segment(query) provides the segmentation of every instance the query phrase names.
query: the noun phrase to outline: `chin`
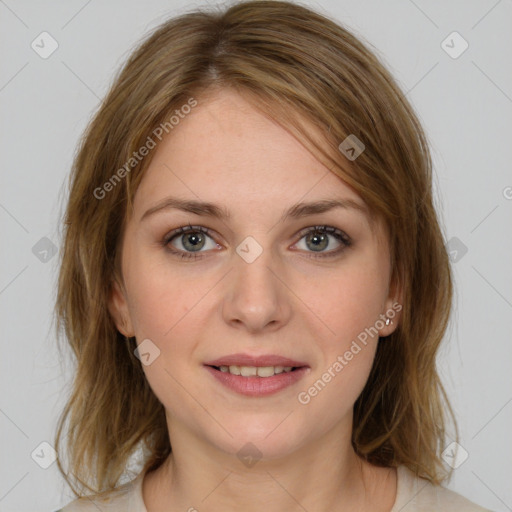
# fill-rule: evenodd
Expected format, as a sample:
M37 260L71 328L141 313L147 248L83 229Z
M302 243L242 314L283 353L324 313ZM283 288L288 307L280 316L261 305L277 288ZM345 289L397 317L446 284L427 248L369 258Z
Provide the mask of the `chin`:
M282 421L289 414L256 414L244 413L244 417L239 419L224 423L225 428L231 433L233 438L226 434L221 436L216 435L211 441L220 449L230 454L240 458L248 455L255 459L265 459L269 460L283 458L301 447L304 443L304 434L297 424L293 424L289 419Z

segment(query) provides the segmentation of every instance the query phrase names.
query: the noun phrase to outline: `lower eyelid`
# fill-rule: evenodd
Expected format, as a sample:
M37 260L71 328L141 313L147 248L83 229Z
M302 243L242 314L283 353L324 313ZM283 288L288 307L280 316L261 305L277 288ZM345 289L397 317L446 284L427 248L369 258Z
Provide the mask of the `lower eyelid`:
M322 226L312 226L300 231L298 235L299 239L294 245L296 245L310 233L315 232L326 234L336 239L341 244L340 248L317 252L313 251L304 251L312 257L329 257L338 255L352 245L352 240L347 234L337 228L327 225ZM218 246L220 245L216 242L210 229L200 226L192 226L188 225L179 228L164 237L162 244L167 250L173 254L178 255L185 258L190 257L196 259L202 257L201 254L213 250L199 251L185 251L178 249L169 247L170 243L175 239L190 233L198 232L202 233L213 241Z
M190 233L201 233L207 237L217 246L220 246L215 240L210 231L205 228L199 229L195 228L172 233L164 237L162 243L169 251L173 253L184 254L199 254L210 251L211 249L193 252L194 251L185 251L178 249L171 245L171 242Z
M329 235L336 239L340 245L333 249L328 249L324 251L307 251L300 249L298 250L305 255L305 257L321 259L321 258L325 259L339 257L346 250L352 246L352 242L344 237L338 237L333 234L329 233ZM304 237L302 237L294 246L301 242Z

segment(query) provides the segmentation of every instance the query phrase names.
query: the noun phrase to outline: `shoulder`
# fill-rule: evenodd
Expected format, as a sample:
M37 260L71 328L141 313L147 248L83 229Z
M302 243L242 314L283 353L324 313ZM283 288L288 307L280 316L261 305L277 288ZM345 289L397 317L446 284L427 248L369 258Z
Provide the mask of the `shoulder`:
M133 480L127 483L122 485L115 490L104 497L92 496L87 496L76 499L55 512L98 512L99 509L103 512L147 512L142 497L142 485L143 475L141 474Z
M404 466L397 467L397 492L396 501L391 512L428 512L435 510L438 512L447 511L468 512L490 512L490 511L470 501L461 495L442 486L434 485L426 480L419 478Z

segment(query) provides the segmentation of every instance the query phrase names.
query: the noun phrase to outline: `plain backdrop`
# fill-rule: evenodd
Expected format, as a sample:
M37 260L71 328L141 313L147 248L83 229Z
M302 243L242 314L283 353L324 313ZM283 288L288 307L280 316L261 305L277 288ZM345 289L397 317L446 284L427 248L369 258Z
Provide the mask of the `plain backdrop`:
M512 511L512 343L511 213L512 209L512 59L512 2L508 0L453 1L391 0L321 0L306 3L339 21L373 46L397 79L420 116L430 141L435 165L435 187L439 211L452 257L457 289L451 326L440 354L440 369L459 421L462 449L449 487L494 511ZM1 171L0 206L1 244L0 289L1 324L0 471L0 512L55 511L73 498L51 458L57 416L62 409L72 373L72 364L61 366L51 322L56 280L62 204L66 181L79 137L119 68L140 39L168 17L203 4L178 1L92 0L31 1L0 0L0 115ZM47 59L40 55L54 44L59 46Z

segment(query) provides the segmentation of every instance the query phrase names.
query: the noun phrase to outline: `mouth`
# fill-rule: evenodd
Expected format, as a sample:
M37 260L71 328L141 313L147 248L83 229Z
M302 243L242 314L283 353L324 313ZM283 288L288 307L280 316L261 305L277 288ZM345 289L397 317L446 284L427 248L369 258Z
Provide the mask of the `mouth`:
M246 396L259 397L273 394L292 386L312 370L307 364L279 356L262 356L256 357L240 354L236 354L203 364L205 369L213 376L216 382L232 391Z
M237 367L242 368L246 367L251 368L271 367L290 371L290 369L304 367L308 367L307 363L282 356L273 354L261 355L253 355L241 353L228 355L214 360L205 362L204 365L215 367L219 369L223 367Z
M309 365L304 362L273 354L254 356L250 354L232 354L205 363L203 367L215 378L215 382L222 384L226 388L242 395L255 397L270 395L293 385L311 371Z
M252 377L267 378L284 373L288 373L296 371L302 368L306 368L306 366L255 366L227 365L222 365L218 366L212 365L206 365L220 372L243 377Z

